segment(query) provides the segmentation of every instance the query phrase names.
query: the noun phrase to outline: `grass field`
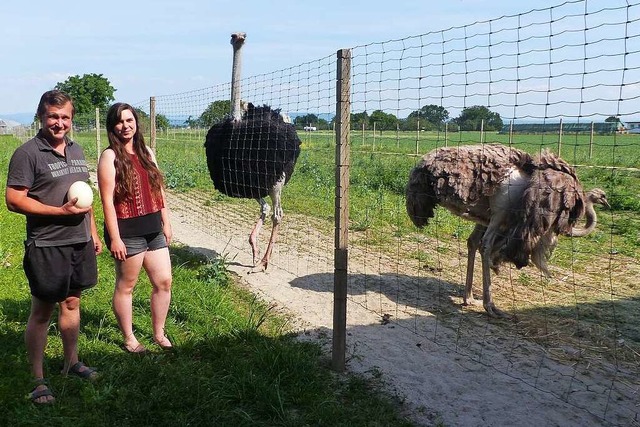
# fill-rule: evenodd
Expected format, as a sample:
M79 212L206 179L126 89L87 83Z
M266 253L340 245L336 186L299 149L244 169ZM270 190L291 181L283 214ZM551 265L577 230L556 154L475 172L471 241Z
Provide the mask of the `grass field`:
M577 239L561 238L550 263L561 280L544 280L532 269L519 270L507 275L513 286L494 289L498 306L507 305L520 319L513 329L509 324L503 326L541 345L552 355L564 348L580 348L580 362L587 365L600 363L623 364L635 373L640 359L640 300L637 279L640 268L640 206L639 135L595 135L592 142L589 135L564 135L560 146L557 135L514 135L510 142L508 135L471 133L377 133L353 131L351 137L350 248L366 247L369 253L387 255L398 265L430 265L434 260L464 258L460 253L474 225L441 209L429 227L419 231L411 224L404 210L404 188L409 172L421 155L438 146L472 144L482 141L509 143L532 154L548 147L574 165L585 189L600 187L607 192L611 210L599 210L597 230L588 237ZM294 176L283 192L285 214L297 214L314 219L313 223L324 235L333 236L334 212L335 146L333 133L326 131L300 133L303 145ZM232 199L216 193L209 179L203 150L204 132L181 130L159 135L156 151L170 190L204 197L204 203L229 204L239 211L256 212L256 201ZM81 134L74 137L85 146L89 158L98 158L94 134ZM446 325L455 308L450 303L437 307L438 318ZM415 273L421 277L435 274L420 270Z
M1 426L127 426L140 425L171 426L182 425L259 426L338 425L361 426L412 425L400 415L398 404L379 395L374 380L350 375L338 375L329 370L327 357L316 344L299 342L289 331L288 319L274 314L271 309L237 285L221 259L206 259L195 255L186 248L174 246L171 250L174 278L173 297L166 331L176 346L174 353L164 353L157 349L149 355L137 357L124 353L120 348L121 339L110 303L114 280L113 263L107 252L99 256L99 285L84 295L82 306L82 328L79 345L81 359L100 370L103 377L95 384L61 376L62 350L56 320L51 325L45 359L45 370L57 398L55 406L35 407L24 397L32 388L23 337L30 304L29 290L21 266L24 217L7 211L3 198L0 204L0 283L0 374ZM143 273L134 296L135 328L142 342L152 349L149 304L150 284ZM4 189L8 160L19 141L7 136L0 136L0 184ZM79 135L90 157L97 153L86 141L92 137ZM97 197L94 205L101 230L102 216Z
M383 228L390 225L400 229L396 231L407 235L416 231L406 215L388 215L399 205L403 206L404 190L409 172L420 156L434 148L445 144L445 135L441 133L429 132L420 134L387 132L382 136L353 131L351 137L350 204L351 226L358 230L376 225ZM612 229L611 237L616 250L633 257L639 257L640 209L640 170L636 169L640 163L640 135L595 136L590 149L590 135L564 135L561 147L564 159L577 166L578 174L586 190L598 186L606 191L612 210L600 216L601 230ZM295 178L286 186L286 207L290 211L333 221L334 207L333 201L335 172L335 154L334 135L327 131L301 133L303 144L302 153L296 166ZM166 176L169 188L179 191L199 190L211 191L211 185L204 157L204 131L182 131L159 136L157 143L158 157ZM512 142L514 147L533 153L545 148L558 152L558 135L515 135ZM509 143L509 136L500 134L482 135L478 132L448 133L446 141L448 145L474 144L480 141ZM447 232L455 232L454 228L446 229L446 223L457 229L459 221L445 213L441 216ZM95 135L77 136L81 141L86 137L84 146L95 148ZM254 204L254 201L236 200L215 194L215 197L229 203ZM372 216L373 209L380 211Z
M439 243L439 256L458 257L457 248L461 247L474 225L441 210L429 227L419 231L411 224L404 210L404 190L409 172L421 155L438 146L472 144L480 141L506 143L534 154L545 148L562 153L563 158L574 165L585 189L600 187L607 192L611 210L599 210L598 230L586 238L576 239L561 238L550 264L570 275L579 274L586 282L585 286L554 286L552 303L535 298L533 289L546 288L531 271L518 272L515 277L516 286L508 291L514 295L498 295L499 299L507 296L527 317L529 324L525 334L533 339L556 334L572 344L597 348L597 357L635 361L640 353L638 290L633 271L638 271L640 256L640 163L640 135L575 135L564 135L560 142L557 135L519 135L481 134L477 132L449 133L424 132L419 134L388 132L374 135L370 132L352 131L350 165L350 214L351 246L373 248L394 257L399 246L415 246L426 238ZM295 213L315 218L328 236L333 234L334 209L335 149L333 133L328 131L300 133L303 145L294 176L284 191L285 213ZM231 199L216 193L212 188L206 167L203 148L204 132L183 130L160 135L157 144L158 157L170 187L176 191L208 192L212 201L237 205L242 209L255 210L255 201ZM403 251L398 263L420 263L435 256L427 247L423 249ZM622 350L617 349L616 342L625 342ZM622 274L621 269L628 269L630 274Z

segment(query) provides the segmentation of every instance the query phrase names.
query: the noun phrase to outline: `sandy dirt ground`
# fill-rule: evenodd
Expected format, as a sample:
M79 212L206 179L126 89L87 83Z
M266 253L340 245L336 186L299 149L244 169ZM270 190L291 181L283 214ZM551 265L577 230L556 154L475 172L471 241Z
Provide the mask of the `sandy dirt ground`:
M493 323L479 310L448 316L439 312L437 305L452 298L451 283L460 283L459 278L443 281L406 272L390 258L354 248L350 253L347 352L347 370L382 378L385 392L401 401L407 416L419 425L468 426L640 426L637 372L627 372L619 366L600 365L596 369L571 356L578 350L570 348L557 349L564 357L555 357L549 350L521 338L507 327ZM331 230L322 233L308 220L287 215L283 224L281 235L269 271L248 274L253 264L247 238L258 208L251 212L198 198L191 194L170 193L167 198L171 209L175 240L208 256L225 256L230 267L255 294L296 319L294 325L302 338L316 340L331 351L333 299L333 235ZM265 245L270 229L268 225L260 237Z

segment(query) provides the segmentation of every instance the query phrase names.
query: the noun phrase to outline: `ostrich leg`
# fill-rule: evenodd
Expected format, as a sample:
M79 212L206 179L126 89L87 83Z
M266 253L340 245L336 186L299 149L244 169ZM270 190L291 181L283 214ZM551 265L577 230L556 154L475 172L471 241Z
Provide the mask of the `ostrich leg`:
M483 305L488 314L492 317L510 317L507 313L497 308L493 301L491 293L491 256L496 233L495 233L490 225L482 238L481 245L482 274L483 284Z
M281 203L281 193L285 181L284 176L281 179L277 181L275 185L270 192L270 197L272 201L274 210L272 218L273 225L271 235L263 257L259 264L254 266L250 273L262 271L266 271L268 266L277 237L281 220L283 216L283 211ZM265 215L264 210L263 211L263 215Z
M255 266L250 272L266 271L269 263L275 242L276 241L279 227L279 222L274 217L273 221L273 225L270 239L264 255L260 263Z
M270 210L270 206L268 204L263 198L257 199L257 200L261 207L261 213L249 236L249 242L251 246L252 250L253 261L254 267L256 263L259 255L258 241L258 237L262 226Z
M478 251L484 234L487 228L480 224L476 224L475 228L467 240L468 255L465 288L463 298L463 305L474 305L475 301L472 288L473 282L474 267L476 251Z

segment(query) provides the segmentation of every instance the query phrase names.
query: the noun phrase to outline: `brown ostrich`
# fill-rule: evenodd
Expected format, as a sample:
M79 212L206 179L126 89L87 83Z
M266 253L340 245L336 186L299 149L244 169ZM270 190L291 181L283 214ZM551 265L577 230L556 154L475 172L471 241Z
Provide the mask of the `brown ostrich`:
M438 148L426 154L415 168L411 171L406 191L406 209L413 223L422 229L434 215L435 206L440 205L456 215L477 223L467 241L468 253L466 280L463 300L465 305L475 303L472 288L475 253L480 252L482 264L483 294L483 305L488 314L494 317L507 317L506 313L496 307L491 296L491 268L497 273L502 263L509 262L520 268L532 263L548 277L550 273L546 262L556 246L558 235L578 237L587 235L595 229L598 220L593 204L609 207L605 192L598 188L585 193L574 169L565 161L546 150L534 157L523 151L498 144L483 144L466 146ZM578 227L576 222L585 217L585 227Z
M261 207L260 215L248 238L252 249L254 267L251 271L264 271L268 267L283 213L281 198L282 190L293 174L296 161L299 155L301 142L294 126L278 109L272 109L268 106L256 107L249 103L241 107L240 88L241 50L246 38L246 33L235 33L230 37L233 48L233 63L231 93L231 109L230 116L220 122L213 125L207 133L205 145L208 169L215 188L222 193L231 197L256 199ZM272 227L271 236L263 257L258 264L258 238L259 232L270 210L270 206L265 200L266 195L270 197L273 204Z

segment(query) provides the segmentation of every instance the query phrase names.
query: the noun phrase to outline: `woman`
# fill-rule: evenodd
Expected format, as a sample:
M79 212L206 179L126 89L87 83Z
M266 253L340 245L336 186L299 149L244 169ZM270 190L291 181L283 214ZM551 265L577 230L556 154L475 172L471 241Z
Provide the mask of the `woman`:
M132 323L132 295L143 266L152 284L151 303L151 312L154 343L165 349L170 349L172 344L166 336L164 329L171 297L172 274L168 245L171 241L172 231L163 190L163 178L152 152L146 147L139 125L138 115L131 105L124 103L116 103L108 110L106 122L109 145L101 154L98 167L98 179L105 220L105 242L115 260L116 272L116 283L112 303L114 312L124 338L123 350L132 353L141 353L147 351L134 334Z

